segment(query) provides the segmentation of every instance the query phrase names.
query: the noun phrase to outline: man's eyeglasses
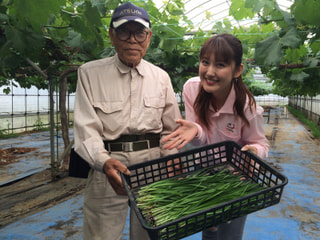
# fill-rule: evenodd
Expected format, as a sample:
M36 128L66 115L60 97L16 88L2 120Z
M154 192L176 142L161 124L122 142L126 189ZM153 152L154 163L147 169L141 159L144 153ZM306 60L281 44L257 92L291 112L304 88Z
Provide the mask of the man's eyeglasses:
M134 36L135 40L139 43L141 43L145 41L147 37L149 32L141 30L141 31L132 32L125 29L115 29L116 34L119 40L125 41L129 39L131 37L131 33Z

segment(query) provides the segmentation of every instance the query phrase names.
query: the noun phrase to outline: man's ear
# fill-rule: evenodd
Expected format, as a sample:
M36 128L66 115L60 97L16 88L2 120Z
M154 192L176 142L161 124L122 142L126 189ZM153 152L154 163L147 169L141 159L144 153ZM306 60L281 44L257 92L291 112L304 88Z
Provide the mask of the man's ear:
M114 41L114 32L113 28L110 27L109 30L109 36L112 44L114 47L114 43L113 45Z
M148 49L151 41L152 33L152 32L153 31L149 30L148 39L148 43L147 47Z

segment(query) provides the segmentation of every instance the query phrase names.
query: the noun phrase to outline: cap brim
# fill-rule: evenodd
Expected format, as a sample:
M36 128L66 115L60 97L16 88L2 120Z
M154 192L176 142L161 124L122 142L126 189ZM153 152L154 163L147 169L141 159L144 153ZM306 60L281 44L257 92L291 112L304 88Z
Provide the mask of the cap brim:
M146 21L144 19L138 18L134 16L127 16L127 17L119 19L116 20L112 22L114 28L118 28L119 27L125 23L132 21L134 21L141 24L147 28L150 29L150 24Z

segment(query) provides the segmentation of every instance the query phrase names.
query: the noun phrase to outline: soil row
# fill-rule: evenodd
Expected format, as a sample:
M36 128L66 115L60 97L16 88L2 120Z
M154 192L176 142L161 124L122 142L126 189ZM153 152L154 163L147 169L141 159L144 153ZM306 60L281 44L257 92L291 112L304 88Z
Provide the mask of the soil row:
M51 177L51 170L44 170L26 178L0 187L0 228L5 226L27 216L31 215L44 210L82 193L85 187L86 179L74 178L69 177L65 174L59 177L61 178L52 182Z

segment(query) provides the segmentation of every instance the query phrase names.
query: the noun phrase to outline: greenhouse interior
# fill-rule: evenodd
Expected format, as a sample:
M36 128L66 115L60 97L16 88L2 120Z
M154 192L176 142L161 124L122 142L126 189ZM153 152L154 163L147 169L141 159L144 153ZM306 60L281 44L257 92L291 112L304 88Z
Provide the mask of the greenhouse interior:
M132 125L121 118L111 119L112 113L129 111L127 104L91 103L99 122L85 115L86 101L79 100L85 93L97 97L91 90L101 88L101 92L109 92L118 97L126 91L117 86L110 91L107 84L91 88L89 75L98 73L83 72L85 68L96 62L116 58L132 72L136 71L142 76L139 65L129 65L121 59L121 43L134 41L136 45L143 45L146 40L138 41L138 33L144 32L148 42L143 60L154 67L152 75L162 81L162 70L168 75L179 117L175 132L184 144L182 148L176 148L170 165L170 154L148 160L152 165L126 164L131 173L129 177L118 169L114 169L128 200L129 207L123 222L122 240L132 239L130 214L137 214L138 222L147 234L142 240L155 239L178 239L187 240L210 239L226 239L231 225L240 217L247 217L239 239L252 240L320 240L320 188L317 183L320 179L319 157L320 153L320 12L320 1L308 0L88 0L79 1L61 0L23 1L1 1L0 26L0 162L0 239L71 239L94 239L84 235L86 194L92 175L106 173L98 156L100 144L109 160L112 156L111 146L116 139L105 139L104 134ZM154 216L145 216L136 202L142 188L135 189L133 184L151 185L150 173L153 181L188 179L200 168L210 171L211 175L218 176L227 169L244 177L237 184L249 182L265 188L249 194L245 186L242 195L185 215L192 208L199 209L204 196L217 195L217 191L206 190L193 208L190 201L181 205L175 199L171 212L185 205L188 210L177 210L177 218L158 226ZM256 106L250 109L252 116L259 112L259 118L249 121L238 112L236 103L230 107L235 121L243 120L239 134L248 136L245 141L230 134L237 130L230 120L221 123L221 129L214 129L223 115L224 103L219 107L215 103L215 83L223 80L203 80L203 69L210 68L212 59L203 59L202 50L207 40L226 34L239 39L242 48L241 67L241 82L252 95ZM77 145L84 161L90 172L85 177L73 176L70 172L75 142L91 132L80 132L88 126L99 126L99 146L90 146L89 139ZM123 28L128 37L122 40L114 24L118 20L115 15L128 14L128 8L116 13L119 6L134 6L130 14L142 14L138 23L132 17L121 25L125 26L150 24L142 31ZM160 84L148 88L145 104L155 104L156 113L164 111L167 105L160 107L163 99L147 100ZM194 79L199 79L198 95L192 101L187 88ZM125 144L121 141L123 154L135 153L135 143ZM191 121L198 134L183 140L189 130L185 124ZM110 75L102 77L115 83L119 77L110 71ZM236 60L235 46L220 51L232 54ZM214 228L215 238L204 238L205 234ZM267 143L262 147L257 137L260 133ZM112 129L109 119L119 125L119 129ZM220 55L226 65L217 67L227 69L227 57ZM198 106L206 103L210 106L209 112ZM174 110L160 119L173 118ZM232 78L232 87L231 93L239 78ZM162 152L164 143L158 141L157 146ZM198 187L188 193L200 192L200 182ZM203 102L206 96L213 96L209 102ZM151 143L147 138L147 148L152 150ZM199 140L199 133L208 135ZM171 175L171 164L176 164ZM178 165L183 170L175 172ZM216 56L216 50L208 51ZM150 209L156 205L153 199ZM248 145L253 148L242 150ZM161 128L167 125L163 121ZM224 139L217 142L212 139ZM178 157L179 163L173 163Z

